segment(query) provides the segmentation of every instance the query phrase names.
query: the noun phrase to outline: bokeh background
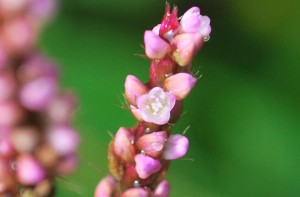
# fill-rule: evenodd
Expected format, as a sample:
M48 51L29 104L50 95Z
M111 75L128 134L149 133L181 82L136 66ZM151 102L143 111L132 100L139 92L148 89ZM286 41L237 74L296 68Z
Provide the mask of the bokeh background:
M180 15L191 6L200 6L203 15L208 15L212 21L212 30L211 39L205 45L193 64L194 68L198 69L203 76L185 102L185 114L175 128L174 133L182 133L187 126L191 126L186 134L190 139L190 149L185 158L173 162L166 178L171 182L172 190L171 197L194 197L273 196L300 196L300 118L299 113L300 79L300 38L299 13L300 1L292 0L287 1L261 0L242 1L234 0L174 0L169 3L178 5ZM128 1L106 0L62 0L59 13L55 19L47 26L40 41L40 48L60 64L62 85L66 88L72 89L77 93L80 103L74 122L81 136L81 146L78 153L81 160L78 171L67 178L58 180L58 197L66 197L93 196L94 188L101 178L108 174L106 154L108 144L111 138L109 133L115 133L120 126L131 127L136 122L128 111L121 109L124 80L127 74L134 74L146 82L148 78L149 61L134 54L144 54L142 46L144 30L149 29L159 23L163 15L165 2L160 0L134 0Z

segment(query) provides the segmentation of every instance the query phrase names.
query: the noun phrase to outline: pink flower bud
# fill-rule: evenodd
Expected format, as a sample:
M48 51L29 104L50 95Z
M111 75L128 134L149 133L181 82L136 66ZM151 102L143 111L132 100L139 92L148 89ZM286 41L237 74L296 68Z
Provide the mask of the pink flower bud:
M50 77L41 77L32 81L27 84L25 84L21 91L21 96L20 94L22 104L28 109L35 111L39 111L45 109L50 102L54 96L56 91L56 80Z
M33 185L38 183L43 180L45 176L45 172L41 165L40 164L32 155L27 154L25 155L20 155L17 159L16 163L17 167L17 177L20 182L21 183L25 185Z
M166 56L166 55L170 50L170 45L159 36L154 33L153 31L147 30L144 34L144 40L146 55L151 59L160 59Z
M134 139L134 138L130 131L127 129L123 127L121 127L116 134L114 141L114 150L115 154L119 156L123 161L130 161L132 160L134 155L135 155L135 149L132 143Z
M166 131L160 131L156 132L152 132L154 133L143 135L142 138L141 136L137 142L137 146L139 149L140 150L148 156L156 158L159 157L162 152L165 143L167 138L167 134Z
M112 194L116 186L116 181L112 176L108 176L106 177L100 181L96 188L95 194L94 197L108 197L112 196Z
M146 86L136 77L132 75L128 75L126 78L125 85L125 95L129 103L133 105L136 105L136 99L144 94L146 94L148 90Z
M194 86L197 80L197 79L192 76L191 74L185 73L178 73L167 78L164 85L165 89L174 95L175 95L177 100L181 100L185 98L190 92Z
M143 188L129 188L131 189L127 189L121 196L122 197L150 197L149 191Z
M149 177L152 174L159 171L161 167L161 165L159 161L150 157L146 156L142 154L137 154L135 157L136 166L136 170L138 174L141 179L145 179Z
M77 134L73 129L73 128L66 126L59 126L52 128L48 133L47 139L52 148L56 151L58 155L65 155L70 154L76 151L79 142L79 138Z
M200 15L200 9L197 7L192 7L182 16L181 23L182 31L188 33L196 33L200 34L204 37L209 36L209 35L211 31L210 21L209 17Z
M182 135L177 134L175 135L170 135L168 140L166 143L164 151L162 157L167 160L172 160L177 159L185 155L187 152L189 146L189 142L187 138L186 137Z
M141 115L144 121L154 123L160 125L166 124L169 121L170 117L170 112L174 106L176 101L176 97L173 94L165 92L162 88L158 87L154 87L149 93L142 96L137 99L137 105L141 112Z
M173 54L173 57L176 62L181 66L185 66L191 63L194 57L194 56L199 50L202 47L204 40L202 35L193 33L184 33L182 34L178 34L178 35L174 37L175 41L176 49Z
M159 183L155 189L154 193L154 197L168 197L170 192L170 186L168 182L169 181L164 180L163 181Z

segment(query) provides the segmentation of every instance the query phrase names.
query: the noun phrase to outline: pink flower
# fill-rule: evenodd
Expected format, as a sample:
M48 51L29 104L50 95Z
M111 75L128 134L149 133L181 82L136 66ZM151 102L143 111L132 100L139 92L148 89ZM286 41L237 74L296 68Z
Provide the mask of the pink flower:
M200 9L197 7L193 7L186 11L185 13L182 17L181 22L181 27L183 32L188 33L196 33L200 34L204 37L209 36L209 35L211 31L210 21L209 17L200 15Z
M162 157L167 160L172 160L177 159L183 156L187 153L189 145L189 141L188 140L185 136L177 134L175 135L171 135L166 143L163 155Z
M192 76L191 74L185 73L178 73L167 78L164 85L166 90L170 92L175 95L177 100L181 100L185 98L190 92L194 86L197 80L197 79Z
M145 30L144 37L145 51L147 56L151 59L160 59L166 56L166 55L170 50L170 45L164 40L159 36L157 34L150 30L147 30L146 32Z
M162 88L158 87L154 87L149 93L142 96L137 99L137 105L141 112L141 115L144 121L154 123L160 125L166 124L169 121L170 117L170 112L174 106L176 101L176 97L172 94L164 91Z
M158 160L154 159L151 157L146 156L142 154L137 154L135 157L136 167L136 171L141 179L145 179L149 177L152 174L160 170L161 166L160 162Z

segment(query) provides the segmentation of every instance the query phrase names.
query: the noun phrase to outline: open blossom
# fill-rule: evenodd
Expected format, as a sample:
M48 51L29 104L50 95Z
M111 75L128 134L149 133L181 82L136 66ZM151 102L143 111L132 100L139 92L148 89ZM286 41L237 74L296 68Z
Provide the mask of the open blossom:
M141 112L141 115L144 121L154 123L160 125L166 124L169 121L170 117L170 113L175 104L176 100L176 97L172 94L164 91L162 88L158 87L154 87L149 93L142 96L137 99L137 105Z
M200 9L197 7L193 7L186 11L185 13L182 17L181 22L180 21L181 25L182 31L186 33L196 33L200 34L204 37L209 36L209 35L211 31L210 21L209 17L200 15Z

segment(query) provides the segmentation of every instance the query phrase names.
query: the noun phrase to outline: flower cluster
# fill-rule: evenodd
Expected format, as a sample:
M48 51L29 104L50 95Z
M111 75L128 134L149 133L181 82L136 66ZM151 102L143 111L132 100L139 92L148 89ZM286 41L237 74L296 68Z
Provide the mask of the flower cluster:
M199 7L194 7L188 10L179 20L177 16L177 7L174 7L171 12L169 4L167 4L165 14L161 23L156 26L151 30L146 30L144 36L145 54L151 61L149 82L145 84L141 82L138 78L132 75L128 75L125 81L125 96L129 104L129 108L133 115L137 119L138 124L131 128L127 128L121 127L117 132L114 138L110 143L108 153L109 167L113 176L106 176L98 185L95 192L95 197L134 197L148 197L152 196L157 197L167 197L170 192L170 187L168 182L164 178L171 160L174 160L182 157L188 152L189 142L185 136L178 134L171 134L172 127L179 118L181 114L183 101L193 88L197 80L191 73L191 64L195 55L200 49L211 31L210 20L207 16L201 16Z
M71 125L72 114L76 106L76 99L72 93L61 91L58 85L59 79L57 67L53 62L36 50L35 44L40 31L47 20L53 15L56 5L56 1L52 0L0 0L0 196L26 196L45 197L54 195L54 181L55 177L65 175L71 172L76 168L77 158L75 152L79 141L79 137Z

